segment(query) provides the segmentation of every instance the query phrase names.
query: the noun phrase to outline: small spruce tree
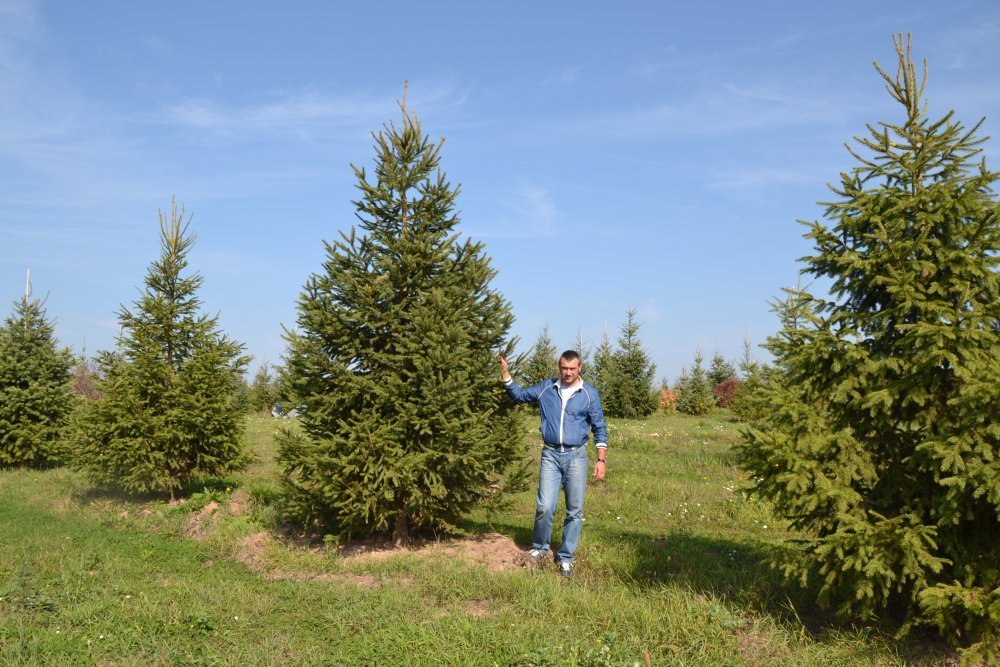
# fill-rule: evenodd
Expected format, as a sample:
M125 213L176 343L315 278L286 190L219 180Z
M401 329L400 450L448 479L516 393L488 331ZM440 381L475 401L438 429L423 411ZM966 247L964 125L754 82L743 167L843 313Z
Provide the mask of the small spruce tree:
M63 454L62 439L74 402L71 387L72 354L66 349L60 349L54 336L54 326L47 319L42 303L26 294L22 300L15 302L13 312L0 328L0 466L42 466L58 461Z
M586 342L582 330L578 328L577 334L575 339L573 348L580 356L581 367L585 370L580 374L584 377L586 377L586 370L589 366L591 362L591 351L592 345Z
M658 400L654 387L655 366L643 348L638 333L641 325L636 319L635 309L628 309L626 320L621 327L621 334L617 341L618 348L612 353L609 361L602 364L606 377L606 395L602 395L602 403L606 414L611 417L646 418L657 409Z
M589 383L595 387L602 398L602 405L606 396L611 390L611 378L613 374L614 352L607 330L603 330L600 342L593 353L593 360L590 365L589 369L584 369L583 374Z
M739 383L734 392L729 407L734 417L739 421L748 423L756 421L767 415L771 408L765 392L769 382L776 373L768 366L756 360L752 354L752 348L749 336L745 335L743 345L743 354L739 365L740 375Z
M173 493L196 478L230 472L247 462L242 445L242 428L237 393L248 359L242 354L243 346L230 340L216 328L218 317L202 314L196 293L204 280L198 275L182 276L188 264L187 255L195 240L182 210L172 201L170 216L160 213L161 257L150 264L141 296L130 309L123 306L118 314L120 331L115 351L102 351L98 357L100 398L83 404L76 425L73 464L96 483L116 485L128 492Z
M278 381L269 363L263 362L258 368L247 390L247 407L252 412L263 412L270 411L278 401Z
M925 117L924 84L911 59L909 39L894 38L898 59L898 72L892 77L876 65L891 96L904 107L903 122L874 125L851 152L861 164L843 175L825 214L832 226L811 222L807 236L815 243L815 254L805 259L805 272L832 281L828 300L796 288L780 305L782 332L768 341L783 380L770 390L772 412L755 428L748 429L739 459L762 494L804 539L780 561L786 574L804 580L818 577L821 600L836 603L841 614L864 617L886 608L902 610L913 621L936 624L950 640L968 640L967 662L1000 663L1000 371L1000 271L1000 208L990 189L1000 174L988 170L980 154L982 140L947 114L933 123Z
M694 364L685 377L683 373L679 388L680 393L677 405L678 411L685 414L699 416L707 414L716 406L716 399L712 392L713 388L708 379L703 364L703 357L700 350L695 352Z
M354 229L328 245L323 271L310 277L299 300L297 326L288 335L285 376L301 412L301 432L284 432L279 441L287 508L302 519L342 534L390 534L401 544L416 531L450 530L472 507L494 495L523 456L516 414L497 375L497 353L510 354L509 330L513 319L508 302L490 284L495 274L481 243L459 239L455 200L458 192L440 172L440 145L431 144L403 104L401 127L390 123L375 135L375 169L372 181L364 169L355 167L361 198L355 202L361 233Z
M522 385L530 386L547 379L558 377L558 352L550 337L548 324L541 329L538 338L527 358L521 366Z
M707 377L713 388L729 380L736 379L736 370L733 365L722 356L720 352L716 351L713 356L707 373Z

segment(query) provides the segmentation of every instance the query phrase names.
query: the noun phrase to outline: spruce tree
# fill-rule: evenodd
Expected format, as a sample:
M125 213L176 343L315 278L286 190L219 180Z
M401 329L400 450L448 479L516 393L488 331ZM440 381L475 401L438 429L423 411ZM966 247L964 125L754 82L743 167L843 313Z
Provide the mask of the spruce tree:
M42 466L59 460L63 452L62 439L74 402L71 387L72 354L66 349L60 349L54 336L54 326L47 320L43 304L26 293L23 299L14 303L13 311L0 328L0 466Z
M729 407L734 417L738 420L744 422L754 422L766 416L770 410L766 390L769 382L776 374L770 367L757 361L752 354L752 347L748 336L744 336L743 353L739 366L740 374L739 383L733 395L732 401Z
M558 352L549 335L549 329L547 324L541 330L538 338L522 367L522 384L526 386L533 385L546 379L554 378L559 376L558 365Z
M498 378L497 354L510 354L509 329L513 320L508 302L490 285L495 273L481 243L460 239L455 201L458 193L440 170L440 144L432 144L403 104L401 126L390 123L375 135L375 168L372 180L363 168L354 168L361 196L355 204L361 231L353 228L328 246L323 271L310 276L299 300L297 326L288 335L285 376L301 410L302 432L287 432L279 439L288 508L301 518L343 534L391 534L401 544L418 531L450 530L472 507L495 492L491 486L504 483L504 475L522 456L517 418Z
M613 375L614 351L606 328L602 333L601 341L593 352L593 360L588 369L584 369L581 374L595 387L602 398L602 407L606 410L604 403L606 394L611 390L611 375Z
M247 363L242 346L218 331L218 317L200 313L201 302L196 295L204 280L198 275L183 275L188 265L187 256L195 240L182 211L173 201L169 217L160 212L161 257L149 265L142 293L131 309L122 306L118 314L120 332L115 350L101 352L98 357L100 399L85 403L76 425L74 464L96 483L115 485L129 492L171 493L200 477L225 474L245 463L237 388Z
M699 416L709 413L716 406L716 399L712 392L712 388L703 366L703 357L699 349L694 355L694 364L690 372L683 374L679 386L678 411L685 414Z
M728 361L717 351L713 355L707 374L707 378L713 388L726 381L736 378L736 370L732 364Z
M585 341L582 331L578 328L577 334L573 344L574 345L573 349L580 355L581 368L584 369L590 365L591 361L591 350L592 346Z
M607 382L606 396L602 394L602 402L606 415L613 417L636 418L646 418L656 410L658 401L654 389L655 366L643 348L638 333L641 325L636 319L635 309L628 309L626 320L621 327L621 334L617 341L618 348L612 353L610 361L603 364Z
M910 619L937 624L949 638L978 640L966 658L996 665L1000 622L1000 338L996 332L1000 316L1000 208L990 189L999 174L988 170L979 150L983 141L948 114L933 123L925 116L924 83L911 60L909 39L895 38L899 70L893 77L875 65L893 99L903 107L903 122L872 125L851 152L860 164L842 177L824 214L830 225L811 222L807 236L815 245L815 254L805 258L805 273L831 281L827 299L796 288L780 305L783 331L768 341L783 381L770 388L771 414L748 433L739 457L755 486L804 537L782 562L786 574L805 580L818 576L821 600L835 602L844 615L866 616L886 607L905 611Z
M278 401L278 391L277 380L269 363L263 362L258 368L251 383L247 389L247 407L252 412L266 412L271 410Z

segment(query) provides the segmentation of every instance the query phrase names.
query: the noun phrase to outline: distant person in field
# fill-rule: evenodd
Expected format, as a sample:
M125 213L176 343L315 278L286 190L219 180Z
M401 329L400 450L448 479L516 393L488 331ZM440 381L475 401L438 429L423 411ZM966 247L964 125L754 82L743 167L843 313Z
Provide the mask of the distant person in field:
M501 377L511 397L518 403L538 402L541 420L540 430L543 440L537 501L531 549L525 555L534 563L538 563L549 553L553 522L560 489L564 490L566 511L561 544L556 554L560 575L572 576L574 572L574 556L581 534L588 465L587 444L592 430L598 457L592 470L596 480L602 480L606 474L607 432L600 400L595 388L581 379L581 356L575 351L562 352L559 362L560 377L544 380L530 387L521 387L511 378L507 357L500 356Z

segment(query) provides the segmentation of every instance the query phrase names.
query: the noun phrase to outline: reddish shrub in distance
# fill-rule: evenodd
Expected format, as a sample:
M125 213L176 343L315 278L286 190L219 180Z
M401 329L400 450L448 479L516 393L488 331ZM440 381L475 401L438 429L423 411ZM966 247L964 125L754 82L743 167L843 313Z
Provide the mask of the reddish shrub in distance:
M662 389L659 394L659 400L660 408L666 412L671 413L675 413L677 410L677 406L680 393L679 390Z
M713 390L713 394L716 398L718 405L723 408L728 407L732 402L736 389L742 384L737 380L733 379L729 379L717 384Z

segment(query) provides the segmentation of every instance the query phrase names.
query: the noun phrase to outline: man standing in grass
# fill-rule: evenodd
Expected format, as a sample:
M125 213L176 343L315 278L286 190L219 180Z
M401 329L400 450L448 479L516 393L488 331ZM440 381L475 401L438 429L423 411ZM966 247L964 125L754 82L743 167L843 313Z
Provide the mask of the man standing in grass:
M578 352L570 350L563 353L559 360L560 377L544 380L530 387L521 387L512 380L506 356L499 357L502 378L511 397L518 403L537 402L540 412L543 443L536 511L531 548L525 555L536 564L548 554L555 512L561 487L564 491L566 511L561 544L556 554L560 575L572 577L574 570L574 553L580 538L588 466L587 447L590 431L593 431L597 453L594 474L596 480L603 479L606 471L607 431L597 390L580 378L581 360Z

